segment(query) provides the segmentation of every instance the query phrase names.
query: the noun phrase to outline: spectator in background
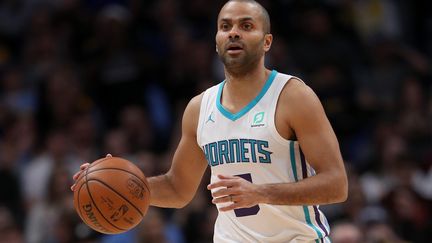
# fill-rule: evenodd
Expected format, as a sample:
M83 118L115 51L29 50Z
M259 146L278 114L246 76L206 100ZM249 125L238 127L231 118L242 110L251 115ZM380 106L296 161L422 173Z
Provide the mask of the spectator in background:
M0 235L2 236L0 239L0 243L20 243L24 242L24 238L22 233L20 229L16 223L12 214L7 208L0 206Z
M2 93L0 96L0 102L4 104L6 108L19 114L32 114L36 111L37 105L37 95L35 90L31 88L31 86L25 84L23 73L22 69L15 67L9 67L6 71L2 76L1 81L1 87Z
M70 176L64 165L59 164L54 167L49 176L47 183L47 195L39 201L35 202L30 209L28 214L28 218L26 226L26 242L31 243L60 242L73 242L73 238L74 234L72 225L69 225L72 220L76 219L76 216L71 219L71 215L75 215L75 213L66 213L74 211L72 194L70 194L64 186L66 183L70 183Z
M13 224L12 228L20 229L23 223L24 212L19 181L17 176L10 168L4 167L4 162L0 160L0 222L0 232L5 230Z
M149 150L153 149L153 143L155 134L151 123L149 117L146 112L142 107L130 105L125 107L124 108L119 115L119 124L121 128L125 134L127 138L128 143L131 149L131 152L136 152L139 150Z
M133 156L127 135L125 131L121 129L111 129L106 135L105 133L104 141L104 145L103 150L106 151L110 151L110 153L114 154L117 156L125 158L130 159L132 160Z
M77 71L71 65L59 65L52 69L50 74L46 76L46 82L41 84L41 98L37 116L39 124L40 130L48 130L51 128L61 128L65 129L72 124L71 123L76 116L81 116L83 113L92 111L93 105L92 101L84 93L81 86Z
M29 162L23 169L21 180L23 188L23 198L26 206L30 209L37 203L47 199L49 194L49 179L51 175L57 168L61 168L70 174L78 167L77 160L76 154L71 153L69 136L67 135L66 131L60 130L53 130L48 135L46 143L46 149L42 150L39 155Z
M334 225L331 235L332 241L332 242L337 243L361 243L365 242L364 238L363 237L364 233L359 229L359 227L352 223L346 222L340 222Z
M373 40L376 36L381 35L387 38L396 39L402 36L401 18L400 5L397 1L385 0L380 1L372 0L363 0L361 1L349 1L352 12L354 16L354 25L360 37L366 42Z
M431 211L431 202L426 200L423 198L411 188L406 186L399 187L396 187L383 198L383 204L388 211L391 218L391 226L403 239L414 242L428 242L431 232L432 223L430 219Z
M366 238L365 242L376 243L374 242L403 243L408 243L408 241L404 241L399 238L396 234L390 227L388 224L375 224L370 226L369 226L367 230L365 232L365 238Z
M407 140L410 145L410 149L423 156L428 149L424 144L427 144L427 139L431 136L430 125L427 115L427 102L425 92L419 78L415 76L406 76L402 81L399 97L398 122L398 128L403 137Z

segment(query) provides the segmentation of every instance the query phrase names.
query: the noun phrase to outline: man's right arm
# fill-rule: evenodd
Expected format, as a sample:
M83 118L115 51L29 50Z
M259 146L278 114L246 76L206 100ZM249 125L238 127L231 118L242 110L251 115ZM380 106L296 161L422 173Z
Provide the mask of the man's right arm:
M203 94L193 98L186 107L183 117L182 124L182 136L173 158L172 164L170 170L165 174L159 176L149 177L147 179L149 183L151 192L151 205L160 207L179 208L183 207L191 201L194 196L207 167L207 163L204 155L197 142L197 128L201 101ZM83 172L91 164L85 163L81 165L80 170L72 177L75 182ZM76 184L72 184L71 191L75 190ZM108 157L112 156L110 153Z
M173 158L170 170L165 174L158 176L147 178L150 185L151 193L151 205L160 207L179 208L183 207L189 203L194 196L207 167L205 156L197 143L197 128L202 94L193 98L186 107L183 117L182 126L182 133L180 141Z

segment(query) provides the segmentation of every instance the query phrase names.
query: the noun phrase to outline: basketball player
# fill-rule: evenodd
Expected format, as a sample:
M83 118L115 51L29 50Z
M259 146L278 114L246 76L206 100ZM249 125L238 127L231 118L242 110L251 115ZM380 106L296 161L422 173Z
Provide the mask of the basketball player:
M347 179L336 136L316 95L307 85L297 78L264 67L264 56L270 49L273 37L270 33L270 21L267 11L258 3L252 0L231 0L224 5L219 14L216 38L216 50L223 63L226 77L224 81L192 99L185 109L182 125L182 136L169 171L164 175L148 178L152 193L151 206L181 208L188 204L194 196L207 166L211 167L212 177L208 189L212 191L213 203L217 205L219 213L214 230L214 242L329 242L329 224L317 205L341 202L347 199ZM83 164L82 170L89 165Z

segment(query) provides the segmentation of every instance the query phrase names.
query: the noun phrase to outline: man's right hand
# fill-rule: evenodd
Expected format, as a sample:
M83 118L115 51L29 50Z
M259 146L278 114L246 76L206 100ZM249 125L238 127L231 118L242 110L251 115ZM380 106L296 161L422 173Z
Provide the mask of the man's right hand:
M85 163L80 166L80 170L73 175L74 184L71 186L71 190L74 191L75 189L76 183L75 183L76 181L80 176L88 167L91 164L89 163ZM111 154L107 154L106 157L112 157L112 155Z
M85 163L80 166L80 170L73 175L74 184L71 186L71 190L74 191L75 189L76 183L75 183L76 181L80 176L88 167L91 164L89 163Z

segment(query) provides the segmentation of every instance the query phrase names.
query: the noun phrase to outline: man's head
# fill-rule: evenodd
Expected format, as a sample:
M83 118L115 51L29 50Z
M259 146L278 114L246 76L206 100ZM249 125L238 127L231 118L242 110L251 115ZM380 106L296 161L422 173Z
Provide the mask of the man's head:
M222 8L218 17L218 25L216 37L216 45L217 51L223 62L226 68L232 71L246 71L250 68L254 67L264 60L264 55L270 48L272 41L272 36L270 33L270 20L267 11L257 2L253 0L229 0Z
M228 0L226 4L222 7L221 11L222 11L224 7L228 4L232 2L247 3L254 5L257 7L260 13L261 20L263 24L262 26L263 28L263 32L266 34L270 34L271 32L271 24L269 15L267 11L261 4L254 0ZM219 21L220 16L220 12L218 18Z

